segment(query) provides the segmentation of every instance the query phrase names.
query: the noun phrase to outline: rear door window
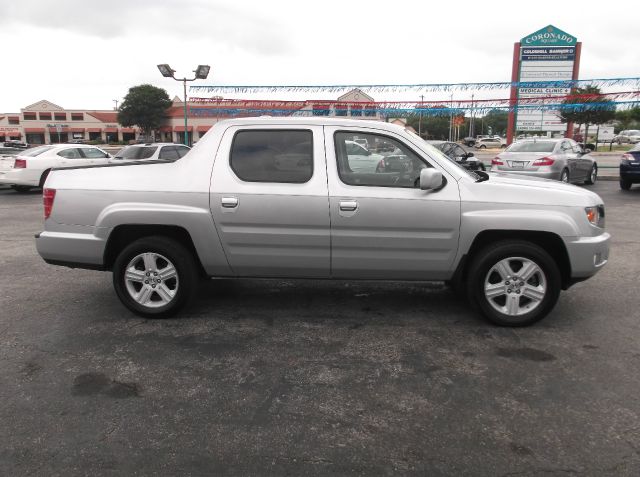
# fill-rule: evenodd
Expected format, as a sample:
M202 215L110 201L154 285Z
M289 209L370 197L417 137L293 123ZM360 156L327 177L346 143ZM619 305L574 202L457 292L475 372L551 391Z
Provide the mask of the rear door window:
M313 136L311 130L246 130L237 132L233 140L230 158L230 165L235 174L242 180L248 182L304 183L309 181L313 174Z
M108 157L105 152L102 151L96 148L83 148L79 150L83 153L83 154L85 158L91 158L89 159L100 158L104 158Z
M70 149L65 149L58 152L58 156L69 159L80 159L83 157L82 156L77 148L68 148Z

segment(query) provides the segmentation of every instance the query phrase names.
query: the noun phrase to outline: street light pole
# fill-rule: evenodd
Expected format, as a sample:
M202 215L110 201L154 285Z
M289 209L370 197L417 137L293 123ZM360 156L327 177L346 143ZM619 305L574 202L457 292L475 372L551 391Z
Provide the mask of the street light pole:
M188 142L187 109L187 98L186 85L187 81L194 81L197 79L206 79L210 70L210 65L199 65L195 71L194 69L195 77L193 78L174 78L175 71L167 64L161 64L157 66L162 76L173 78L174 80L183 82L184 106L184 144L188 146L189 140Z

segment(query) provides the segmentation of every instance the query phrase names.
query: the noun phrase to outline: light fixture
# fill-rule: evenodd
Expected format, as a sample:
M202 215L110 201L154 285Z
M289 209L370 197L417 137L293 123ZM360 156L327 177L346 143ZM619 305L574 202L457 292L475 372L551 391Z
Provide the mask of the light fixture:
M195 75L196 79L206 79L208 75L210 70L210 66L208 65L198 65L197 69L195 71Z
M175 70L174 70L167 64L161 64L157 66L162 76L167 77L173 77Z

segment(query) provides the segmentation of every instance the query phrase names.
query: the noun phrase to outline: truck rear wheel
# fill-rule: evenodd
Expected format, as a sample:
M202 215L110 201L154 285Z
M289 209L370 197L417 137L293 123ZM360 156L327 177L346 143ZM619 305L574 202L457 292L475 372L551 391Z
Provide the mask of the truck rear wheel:
M477 253L470 265L467 283L469 300L478 306L484 316L495 325L516 327L530 325L544 318L554 307L558 299L561 288L561 278L559 269L551 256L539 246L523 240L504 240L488 246Z
M116 293L123 304L131 311L141 316L151 318L166 318L174 315L192 299L198 287L198 269L193 255L181 244L175 240L160 236L152 236L139 239L124 248L116 258L113 268L113 282Z

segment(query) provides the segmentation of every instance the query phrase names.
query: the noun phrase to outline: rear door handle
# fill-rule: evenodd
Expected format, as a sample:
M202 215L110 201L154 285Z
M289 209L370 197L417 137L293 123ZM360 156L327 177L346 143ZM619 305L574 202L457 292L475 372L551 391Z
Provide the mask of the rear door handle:
M238 199L235 197L222 197L221 202L222 207L227 208L234 208L238 206Z
M340 201L339 206L340 210L345 211L352 211L356 210L358 206L357 201L353 200L354 201Z

